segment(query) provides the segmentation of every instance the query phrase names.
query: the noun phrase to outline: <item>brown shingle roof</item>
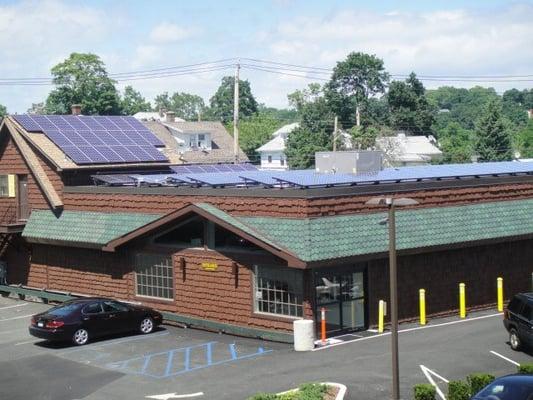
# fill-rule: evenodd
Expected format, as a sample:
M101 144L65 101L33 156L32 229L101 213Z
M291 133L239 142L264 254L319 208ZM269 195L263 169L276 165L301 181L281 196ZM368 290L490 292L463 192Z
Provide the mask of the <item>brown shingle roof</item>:
M162 140L168 148L171 148L173 152L180 154L176 143L167 125L175 128L186 133L210 133L212 144L212 150L208 151L197 150L191 151L184 151L180 159L186 163L225 163L234 161L233 152L233 138L224 127L222 123L218 122L203 121L199 122L194 121L176 122L165 122L164 124L156 121L142 121L144 125L148 128ZM239 148L239 160L243 162L250 161L245 153Z

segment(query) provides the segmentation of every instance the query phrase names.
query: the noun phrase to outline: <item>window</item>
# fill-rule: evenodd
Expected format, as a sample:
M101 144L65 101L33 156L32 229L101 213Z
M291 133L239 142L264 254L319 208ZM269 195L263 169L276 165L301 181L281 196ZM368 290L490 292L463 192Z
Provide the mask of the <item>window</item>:
M104 313L105 312L126 312L129 310L127 306L123 304L117 302L111 301L104 301L102 304Z
M303 317L303 312L302 302L303 294L303 275L301 271L281 267L255 266L255 311L260 312L282 315L293 317Z
M204 244L204 223L201 217L192 217L183 222L175 228L154 239L154 242L158 244L169 245L192 247L202 247Z
M189 147L192 149L206 149L210 150L211 149L211 145L210 134L206 133L199 133L197 134L190 134L189 137Z
M272 157L270 154L268 157L268 163L272 163Z
M217 225L214 228L214 244L215 249L232 249L254 251L262 251L262 249L245 239Z
M136 275L136 289L137 295L142 296L166 299L173 299L173 273L172 260L171 256L152 254L138 254L136 257L136 265L135 269Z
M97 314L101 312L102 312L101 304L99 303L91 303L84 307L82 311L85 314Z
M7 197L9 194L9 188L8 175L0 175L0 196L3 197Z

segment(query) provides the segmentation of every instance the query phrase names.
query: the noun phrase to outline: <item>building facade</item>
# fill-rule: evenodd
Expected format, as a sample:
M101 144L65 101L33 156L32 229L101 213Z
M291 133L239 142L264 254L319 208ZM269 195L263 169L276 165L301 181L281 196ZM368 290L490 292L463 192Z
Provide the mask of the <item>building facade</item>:
M503 277L506 298L519 291L529 290L533 256L533 165L522 163L489 166L496 172L435 179L425 178L357 185L304 187L237 184L200 184L193 180L187 184L142 186L122 184L94 185L93 178L97 172L124 174L125 165L59 168L31 133L9 116L0 129L0 172L0 195L2 244L0 256L7 266L7 284L86 295L95 295L142 303L193 321L197 326L246 328L255 337L274 332L290 333L295 318L317 319L321 307L327 307L328 334L364 329L376 324L378 300L388 300L388 247L386 226L379 223L387 213L366 203L376 196L410 197L420 204L397 211L399 310L402 320L417 317L419 288L426 289L429 316L457 310L457 285L466 282L468 303L471 308L496 302L496 277ZM135 167L154 174L162 165L145 164Z

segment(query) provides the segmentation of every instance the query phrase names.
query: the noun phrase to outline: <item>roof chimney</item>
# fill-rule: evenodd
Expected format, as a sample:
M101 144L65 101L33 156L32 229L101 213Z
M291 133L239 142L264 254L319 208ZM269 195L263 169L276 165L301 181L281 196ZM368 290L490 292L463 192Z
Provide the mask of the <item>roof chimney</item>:
M71 111L72 115L81 115L81 104L73 104L71 107Z
M166 122L175 122L175 112L171 111L167 111L166 116Z

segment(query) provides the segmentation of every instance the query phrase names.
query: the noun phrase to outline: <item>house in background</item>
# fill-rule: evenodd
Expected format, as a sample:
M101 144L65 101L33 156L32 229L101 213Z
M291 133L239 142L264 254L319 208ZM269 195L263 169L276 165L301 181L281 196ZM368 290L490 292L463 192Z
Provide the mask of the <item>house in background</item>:
M402 132L394 136L380 137L376 139L376 149L381 150L384 155L384 162L385 166L412 166L429 164L442 158L442 151L438 148L436 139L432 136L409 136Z
M132 116L141 121L157 121L161 122L166 121L168 117L170 120L175 121L184 122L185 120L175 116L175 112L164 112L160 111L158 112L138 112Z
M260 155L260 169L265 170L288 170L289 168L285 152L286 146L286 141L290 133L299 127L300 123L292 123L283 126L272 134L272 139L256 150ZM353 148L353 144L350 134L345 131L340 130L338 134L341 142L341 146L343 150L349 150Z
M173 116L168 112L165 121L157 121L149 120L141 122L159 138L165 145L163 152L167 151L179 154L179 161L182 163L225 163L233 162L235 158L233 151L233 139L221 122L173 120ZM245 153L239 147L238 162L250 162Z

